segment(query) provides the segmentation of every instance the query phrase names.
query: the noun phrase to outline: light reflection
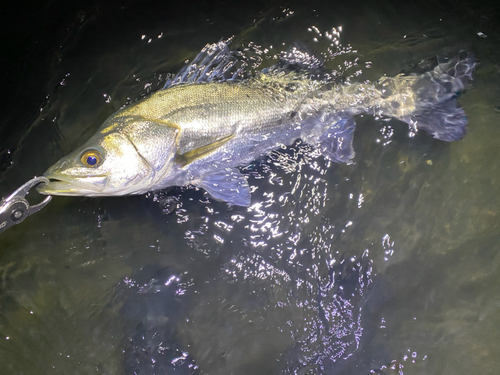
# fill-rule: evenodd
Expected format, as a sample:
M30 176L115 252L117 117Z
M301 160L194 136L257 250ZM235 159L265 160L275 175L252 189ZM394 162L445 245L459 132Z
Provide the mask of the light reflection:
M364 201L364 197L362 193L360 193L358 199L358 208L361 208Z
M408 348L405 353L401 355L401 359L395 359L386 365L382 365L379 369L375 370L375 369L370 370L370 373L375 374L385 373L384 369L385 370L392 370L396 371L399 375L404 375L405 371L413 373L412 368L413 365L420 361L425 361L428 356L426 355L419 357L417 351L412 351L412 349Z
M203 214L189 216L188 201L180 198L186 190L181 189L173 210L180 228L184 228L185 239L192 248L208 257L222 256L225 260L220 270L225 280L243 289L249 286L253 290L265 290L267 297L258 308L266 310L278 309L287 320L279 323L280 330L288 335L297 344L284 353L285 372L293 373L306 366L322 369L323 363L347 359L358 349L363 332L361 318L363 293L372 282L373 272L369 250L363 247L359 249L346 249L342 241L346 228L354 226L354 218L344 217L340 223L331 223L324 213L336 191L340 191L339 184L332 182L332 162L323 157L320 150L300 141L289 147L283 145L279 151L273 151L262 160L240 169L248 176L253 202L247 209L234 207L229 214L226 205L207 198L191 198ZM349 46L345 47L339 42L341 27L322 32L315 25L309 29L319 43L327 43L321 57L327 63L342 55L356 52ZM251 42L241 48L239 57L251 75L268 57L275 59L287 51L269 53L277 48L260 46ZM360 73L346 73L358 64L358 58L351 61L340 61L336 69L330 71L325 79L330 80L341 77L347 80ZM343 192L343 199L349 197L358 208L362 208L364 197L358 192ZM340 185L348 183L350 178L343 175ZM163 199L156 192L153 197L160 203ZM312 58L310 64L317 64ZM204 193L196 192L198 197Z
M385 234L382 240L382 246L384 250L385 255L384 260L387 261L394 253L394 242L393 242L388 234Z
M312 147L299 143L281 152L274 152L262 162L246 168L251 177L250 185L258 184L251 206L224 217L223 210L217 209L219 203L208 200L203 203L209 215L198 218L190 217L190 228L186 233L186 239L193 247L209 256L214 253L216 243L232 243L231 258L224 263L220 270L228 281L243 288L248 283L254 289L263 284L270 298L262 308L283 310L283 314L288 317L286 324L280 325L280 330L287 333L297 345L284 355L286 366L291 372L304 366L316 366L320 368L325 361L339 361L350 357L358 348L363 332L361 321L361 302L365 288L372 282L372 261L366 248L345 258L339 248L343 230L354 225L354 220L347 220L339 228L321 216L334 186L328 183L328 170L332 163L325 160ZM280 184L272 183L278 175L282 179ZM384 243L392 243L386 239Z

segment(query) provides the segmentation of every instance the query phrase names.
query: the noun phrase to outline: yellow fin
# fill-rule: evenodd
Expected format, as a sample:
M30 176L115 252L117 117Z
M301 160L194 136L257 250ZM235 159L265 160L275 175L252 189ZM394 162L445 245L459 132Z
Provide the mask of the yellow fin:
M227 136L205 146L203 146L185 153L181 155L177 155L176 159L179 164L183 167L203 157L204 156L209 154L219 148L225 144L233 138L234 138L234 134L230 134L232 135Z

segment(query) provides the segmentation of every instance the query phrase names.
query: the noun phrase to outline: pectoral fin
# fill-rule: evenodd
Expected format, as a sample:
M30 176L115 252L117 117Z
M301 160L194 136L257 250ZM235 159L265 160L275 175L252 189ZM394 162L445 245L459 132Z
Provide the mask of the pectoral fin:
M206 176L199 181L195 185L200 187L207 191L212 198L219 201L223 201L234 205L246 207L250 206L251 197L249 185L244 176L235 168L229 169L229 168Z
M227 136L205 146L200 147L192 150L181 155L177 155L176 160L179 164L183 167L213 152L221 147L234 137L234 134L230 134L232 135Z

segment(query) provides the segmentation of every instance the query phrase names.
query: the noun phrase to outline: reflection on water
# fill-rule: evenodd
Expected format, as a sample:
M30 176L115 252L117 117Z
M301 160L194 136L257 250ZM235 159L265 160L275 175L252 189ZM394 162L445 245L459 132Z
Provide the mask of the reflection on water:
M242 321L236 324L244 331L249 323L259 330L269 330L279 337L281 351L281 366L285 373L325 368L331 362L349 358L358 347L362 336L361 313L364 291L372 281L372 268L368 250L347 254L340 244L340 239L352 222L345 223L337 228L321 213L329 198L326 177L329 163L311 153L311 147L299 144L284 152L275 152L265 161L244 168L252 177L255 202L248 210L236 208L230 213L222 204L209 201L195 203L204 206L205 214L191 218L180 227L186 227L185 238L193 249L210 257L215 253L221 261L221 272L214 284L228 283L237 289L237 296L227 296L216 288L218 296L234 307ZM220 343L208 357L216 358L220 349L233 340L241 341L242 337L231 332L230 337L225 337L223 332L213 332L213 337L221 336ZM213 298L213 291L204 291L202 300ZM283 170L288 170L290 175L283 175ZM229 348L237 347L236 343ZM176 209L184 212L184 208Z
M498 367L499 318L498 229L499 193L498 111L498 54L491 49L498 37L497 28L483 18L480 9L465 22L458 4L445 9L430 3L399 9L389 2L376 5L337 4L335 9L318 3L285 7L269 5L246 13L227 5L220 13L206 9L180 20L160 21L159 11L145 10L132 2L120 11L110 8L89 12L89 19L64 44L46 103L34 124L9 133L0 146L13 164L0 174L3 196L87 139L109 114L122 106L159 89L168 77L165 73L178 71L184 60L194 57L203 45L234 34L250 66L263 69L276 61L272 59L298 39L317 51L336 79L356 81L396 74L423 58L468 47L482 59L473 88L460 99L469 117L469 132L463 141L447 144L420 133L410 138L406 124L359 116L354 141L356 156L350 165L327 162L318 150L299 141L243 167L252 188L252 205L247 209L213 201L202 190L177 188L143 197L92 199L58 197L45 209L0 236L0 360L5 374L69 373L74 374L361 374L495 374Z

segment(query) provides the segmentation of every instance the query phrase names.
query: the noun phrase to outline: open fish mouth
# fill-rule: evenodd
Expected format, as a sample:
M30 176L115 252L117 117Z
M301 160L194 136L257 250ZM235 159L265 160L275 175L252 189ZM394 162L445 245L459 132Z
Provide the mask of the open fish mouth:
M40 194L49 195L74 196L84 196L101 195L100 193L104 190L107 180L107 176L103 175L84 177L74 177L61 174L48 174L44 176L49 179L49 183L38 185L36 189Z

